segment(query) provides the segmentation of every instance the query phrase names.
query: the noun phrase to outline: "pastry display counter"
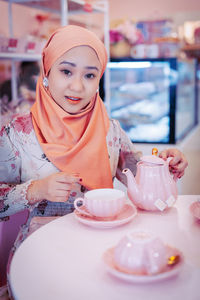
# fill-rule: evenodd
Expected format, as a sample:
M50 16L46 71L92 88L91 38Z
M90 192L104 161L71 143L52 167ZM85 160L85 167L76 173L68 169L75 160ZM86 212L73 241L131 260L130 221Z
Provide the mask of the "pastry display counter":
M196 59L181 60L176 58L143 59L138 60L127 58L121 59L112 59L108 66L110 73L110 102L108 106L110 111L110 117L118 119L121 125L133 142L148 143L159 143L174 144L185 136L197 123L196 109L197 103L196 80Z

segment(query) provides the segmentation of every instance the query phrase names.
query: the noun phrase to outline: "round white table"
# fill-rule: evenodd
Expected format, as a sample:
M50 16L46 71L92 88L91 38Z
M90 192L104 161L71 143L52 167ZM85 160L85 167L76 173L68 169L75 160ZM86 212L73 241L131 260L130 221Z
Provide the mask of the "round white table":
M179 196L175 206L165 212L151 212L139 211L135 218L130 222L126 224L115 228L105 229L99 229L84 225L77 220L74 213L59 218L43 226L28 237L21 245L16 252L11 263L10 276L10 282L13 295L15 300L78 300L83 299L108 300L127 300L131 299L166 300L164 299L177 300L181 299L188 300L199 300L200 270L200 223L195 220L189 209L190 204L200 198L200 196L184 196ZM103 253L109 248L114 246L124 234L131 232L137 230L151 231L161 237L164 242L177 248L184 254L184 264L182 270L177 276L161 281L150 283L132 283L116 278L108 272L103 262L102 257Z

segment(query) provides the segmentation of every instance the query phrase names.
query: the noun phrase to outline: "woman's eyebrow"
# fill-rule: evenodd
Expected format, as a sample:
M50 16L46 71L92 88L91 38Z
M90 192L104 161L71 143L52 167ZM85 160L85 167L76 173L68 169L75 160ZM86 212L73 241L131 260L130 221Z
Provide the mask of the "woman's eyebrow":
M94 70L99 71L99 69L97 67L93 66L86 66L85 68L90 70Z
M66 61L62 61L62 63L61 61L59 65L65 64L69 65L73 67L76 67L76 64L71 62ZM99 71L99 69L95 66L85 66L84 68L86 69Z
M59 65L66 64L67 64L74 67L77 65L75 64L67 61L63 61L59 63Z

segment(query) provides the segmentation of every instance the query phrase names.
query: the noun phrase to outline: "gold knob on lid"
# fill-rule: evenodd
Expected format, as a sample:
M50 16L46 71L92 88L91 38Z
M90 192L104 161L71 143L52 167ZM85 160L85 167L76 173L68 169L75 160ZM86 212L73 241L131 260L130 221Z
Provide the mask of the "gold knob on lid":
M168 260L167 264L170 266L172 266L176 264L180 261L180 256L178 255L173 255L169 257Z
M158 156L157 155L158 153L158 149L157 148L153 148L152 151L152 155Z

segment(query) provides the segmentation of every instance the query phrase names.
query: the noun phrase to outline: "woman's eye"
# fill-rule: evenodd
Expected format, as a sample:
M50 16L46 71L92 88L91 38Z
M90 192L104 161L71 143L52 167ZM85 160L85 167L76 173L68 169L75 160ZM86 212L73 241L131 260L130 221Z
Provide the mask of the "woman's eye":
M69 76L70 74L71 76L71 72L69 70L65 69L66 70L62 70L60 71L64 73L64 74Z
M86 73L86 78L91 79L95 78L96 77L95 74L91 73L87 74Z

